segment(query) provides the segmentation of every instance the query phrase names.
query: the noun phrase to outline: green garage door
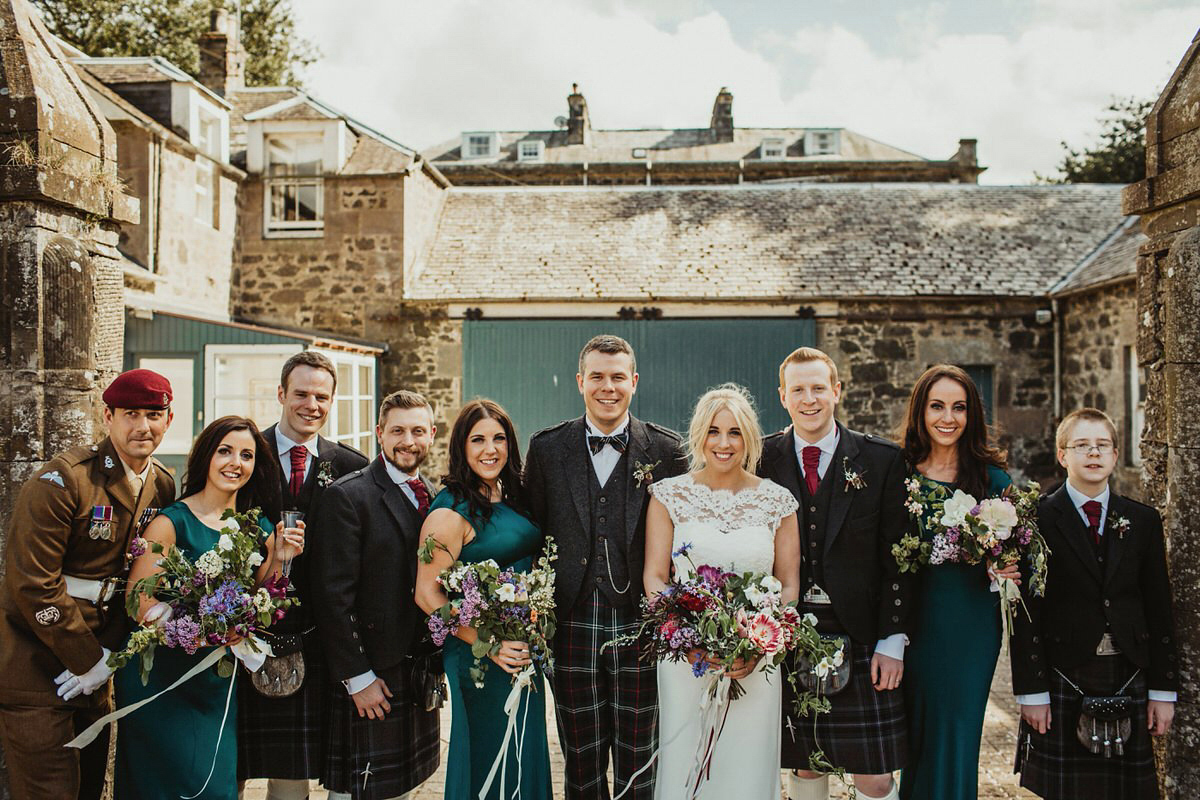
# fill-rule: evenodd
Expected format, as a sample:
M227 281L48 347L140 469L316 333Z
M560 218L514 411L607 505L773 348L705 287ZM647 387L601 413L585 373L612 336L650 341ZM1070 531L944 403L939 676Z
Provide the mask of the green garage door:
M778 365L795 347L815 345L815 322L810 319L736 319L618 321L596 320L488 320L463 322L464 401L478 395L495 399L513 415L523 445L535 431L582 413L583 407L575 379L579 352L590 337L603 333L619 335L629 341L635 350L641 380L631 408L636 417L684 431L697 398L707 389L730 380L747 387L755 397L764 429L770 433L787 425L787 415L778 402Z

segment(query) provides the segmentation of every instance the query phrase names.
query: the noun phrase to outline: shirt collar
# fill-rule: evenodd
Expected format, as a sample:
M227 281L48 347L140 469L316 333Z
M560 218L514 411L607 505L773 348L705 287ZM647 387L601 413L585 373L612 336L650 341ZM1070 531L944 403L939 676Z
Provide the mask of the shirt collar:
M585 422L587 430L587 434L593 436L616 436L621 434L628 429L630 418L627 412L622 422L611 434L604 434L597 430L590 419L585 414Z
M398 485L405 484L411 479L419 478L419 472L409 475L393 465L390 461L381 455L380 457L384 463L385 469L390 479Z
M135 473L129 465L122 459L118 456L118 458L124 470L127 479L132 482L132 479L137 478L144 484L149 475L152 464L148 459L145 468L139 473Z
M307 442L302 443L294 441L284 434L279 426L276 426L275 431L276 440L278 451L281 456L288 454L293 447L299 445L304 446L311 454L315 458L319 456L318 449L319 436L315 435L310 438Z
M840 432L836 422L830 432L815 444L803 439L793 430L794 443L796 452L800 453L804 447L815 446L819 448L823 454L833 455L836 450L840 436Z
M1080 511L1085 503L1093 500L1099 502L1103 509L1107 510L1110 497L1110 488L1107 484L1102 492L1095 497L1089 497L1076 489L1068 481L1064 484L1073 504Z

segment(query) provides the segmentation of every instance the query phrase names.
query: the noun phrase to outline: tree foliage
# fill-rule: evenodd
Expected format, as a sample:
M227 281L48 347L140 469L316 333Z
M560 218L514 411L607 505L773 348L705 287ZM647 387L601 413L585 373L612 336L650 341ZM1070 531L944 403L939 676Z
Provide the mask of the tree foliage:
M1064 142L1060 143L1065 153L1057 169L1059 174L1054 176L1035 175L1039 181L1049 183L1108 183L1131 184L1145 178L1145 143L1144 130L1145 120L1153 106L1153 101L1131 98L1114 98L1099 121L1102 127L1098 143L1089 148L1077 149Z
M245 75L247 85L299 85L301 71L320 55L312 44L298 35L290 0L179 0L31 0L41 10L48 29L90 56L162 56L193 76L199 72L199 36L209 29L211 10L227 7L231 15L237 14L240 5L242 43L247 52Z

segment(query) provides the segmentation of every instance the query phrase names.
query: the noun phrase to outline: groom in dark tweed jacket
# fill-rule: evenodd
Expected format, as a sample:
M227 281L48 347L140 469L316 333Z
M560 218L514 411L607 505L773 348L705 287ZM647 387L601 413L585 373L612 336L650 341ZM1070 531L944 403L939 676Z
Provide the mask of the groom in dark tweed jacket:
M572 800L606 800L610 795L606 775L611 750L615 792L621 792L652 756L656 742L657 692L655 664L640 661L636 644L600 649L609 640L636 631L643 588L644 522L649 483L687 471L680 437L672 431L631 417L628 410L639 380L631 346L620 337L604 335L592 338L581 351L577 381L585 405L586 415L539 432L531 439L525 474L530 511L545 533L557 539L556 596L559 625L555 645L554 689L566 767L566 796ZM638 775L627 796L647 800L653 795L654 771L651 767Z

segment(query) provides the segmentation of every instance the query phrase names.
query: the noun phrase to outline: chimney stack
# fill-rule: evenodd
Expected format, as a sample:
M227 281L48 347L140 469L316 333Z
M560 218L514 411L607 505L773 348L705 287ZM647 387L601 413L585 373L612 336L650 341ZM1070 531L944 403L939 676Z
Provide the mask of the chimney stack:
M572 94L568 96L569 114L567 128L567 144L590 144L591 134L591 129L586 100L579 90L578 84L572 84Z
M244 70L246 55L240 41L239 19L236 15L232 16L223 7L211 11L209 31L201 35L199 42L200 60L200 73L198 78L201 83L223 97L228 97L230 93L244 88Z
M732 113L733 95L726 87L722 87L719 92L714 102L710 123L710 133L714 142L733 142L734 136L733 111Z

